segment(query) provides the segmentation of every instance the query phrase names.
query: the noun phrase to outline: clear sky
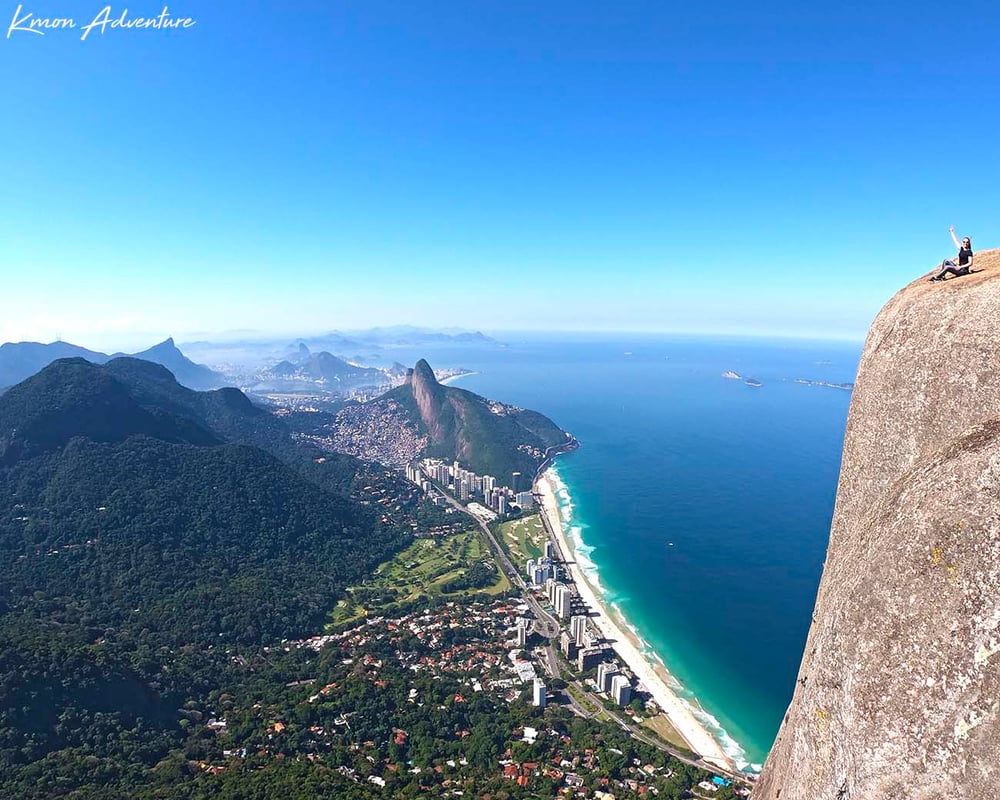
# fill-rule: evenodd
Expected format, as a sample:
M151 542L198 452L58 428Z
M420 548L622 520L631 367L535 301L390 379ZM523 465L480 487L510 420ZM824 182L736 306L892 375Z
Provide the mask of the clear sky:
M861 338L879 307L901 286L952 253L949 223L981 249L1000 246L1000 5L980 3L622 2L521 0L257 2L175 0L168 11L197 23L185 30L92 29L84 42L81 35L103 6L83 0L24 0L20 16L74 18L74 30L10 31L19 3L0 0L0 341L56 338L112 349L247 329L284 335L385 324L452 325L491 331L518 329L711 331ZM128 17L159 15L163 3L132 0Z

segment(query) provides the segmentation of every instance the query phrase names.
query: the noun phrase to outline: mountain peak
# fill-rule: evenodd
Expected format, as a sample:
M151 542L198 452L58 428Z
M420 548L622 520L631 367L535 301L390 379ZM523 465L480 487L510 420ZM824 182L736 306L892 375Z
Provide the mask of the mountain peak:
M21 458L59 449L76 436L100 442L120 442L134 435L143 435L173 443L215 444L219 441L205 429L165 410L150 410L142 407L128 389L114 374L119 367L98 366L82 358L69 358L55 361L33 376L7 391L0 400L0 464L9 465ZM122 358L125 367L141 366L142 362Z
M135 354L134 357L160 364L168 369L177 380L184 385L197 390L217 388L225 383L223 377L209 368L191 361L177 347L171 336L162 342L140 353Z
M146 354L180 353L172 337L166 339L142 352Z
M431 367L425 359L420 359L412 371L408 371L406 381L411 390L422 420L429 431L433 440L438 441L444 436L444 431L441 421L441 411L444 400L444 388L438 383Z
M416 385L418 382L429 386L437 386L439 385L434 373L428 362L424 359L419 359L415 366L413 373L413 381Z

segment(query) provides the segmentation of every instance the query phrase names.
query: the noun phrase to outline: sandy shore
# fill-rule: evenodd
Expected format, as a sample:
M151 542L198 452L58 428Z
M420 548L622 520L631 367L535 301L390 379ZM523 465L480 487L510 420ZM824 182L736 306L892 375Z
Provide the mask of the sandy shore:
M478 372L472 371L450 376L439 381L440 385L446 385L463 378L471 377L471 376L480 374Z
M670 687L675 682L663 666L646 658L642 653L638 639L629 629L621 627L615 620L610 609L603 604L601 597L587 581L583 572L576 562L575 555L564 530L553 483L546 472L536 483L536 490L541 497L543 510L558 540L558 544L568 565L570 574L583 601L597 616L591 618L622 660L634 673L693 751L710 761L730 770L735 768L732 761L703 725L696 719L689 707L674 694Z

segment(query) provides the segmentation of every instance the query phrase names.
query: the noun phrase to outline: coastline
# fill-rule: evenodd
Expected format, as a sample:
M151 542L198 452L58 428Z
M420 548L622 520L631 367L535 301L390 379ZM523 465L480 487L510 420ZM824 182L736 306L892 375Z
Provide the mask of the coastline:
M564 528L555 487L549 473L550 467L542 472L536 480L534 489L541 499L542 512L548 521L571 577L582 600L597 615L591 618L618 656L632 671L691 749L706 760L729 770L736 770L735 764L711 734L697 719L688 705L675 694L671 687L676 682L663 666L647 658L642 652L641 642L631 630L618 624L609 606L604 603L601 595L588 581L584 572L576 561L575 550L570 544Z
M481 373L472 370L471 372L465 372L454 375L452 375L438 381L442 385L447 385L460 379L470 377Z

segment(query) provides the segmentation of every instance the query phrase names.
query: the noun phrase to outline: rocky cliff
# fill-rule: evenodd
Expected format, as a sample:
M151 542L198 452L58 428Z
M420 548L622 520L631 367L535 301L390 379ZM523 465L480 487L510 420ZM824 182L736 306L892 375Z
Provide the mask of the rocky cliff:
M405 385L410 387L422 422L428 431L432 442L441 443L446 435L445 427L442 421L442 411L444 403L444 388L437 381L433 371L426 360L420 359L412 372L407 373Z
M975 255L980 273L937 284L922 278L900 291L877 316L865 345L850 410L829 549L794 696L753 797L759 800L883 800L902 798L1000 798L1000 328L1000 249Z
M576 441L543 414L484 398L459 388L440 384L428 363L422 359L407 374L404 384L367 403L349 406L339 411L324 445L339 451L398 467L424 456L460 461L462 466L483 475L492 475L503 485L514 486L513 472L521 473L524 488L543 460L548 449L573 447Z

